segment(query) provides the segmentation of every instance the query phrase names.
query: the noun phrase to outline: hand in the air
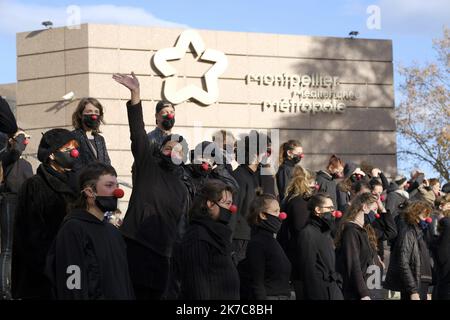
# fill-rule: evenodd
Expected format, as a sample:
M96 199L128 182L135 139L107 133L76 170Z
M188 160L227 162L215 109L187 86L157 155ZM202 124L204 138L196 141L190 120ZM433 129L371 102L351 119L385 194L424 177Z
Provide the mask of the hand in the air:
M129 89L130 91L134 92L139 90L140 86L138 78L135 76L134 72L131 72L131 77L130 75L120 74L113 74L112 78L117 82L123 85Z

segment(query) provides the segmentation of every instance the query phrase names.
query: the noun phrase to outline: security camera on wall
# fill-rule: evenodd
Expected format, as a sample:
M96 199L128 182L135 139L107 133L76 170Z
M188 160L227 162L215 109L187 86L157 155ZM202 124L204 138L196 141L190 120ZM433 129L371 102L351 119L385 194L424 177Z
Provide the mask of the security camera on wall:
M75 96L73 91L72 91L68 93L63 96L62 97L63 100L66 101L72 101L74 97Z

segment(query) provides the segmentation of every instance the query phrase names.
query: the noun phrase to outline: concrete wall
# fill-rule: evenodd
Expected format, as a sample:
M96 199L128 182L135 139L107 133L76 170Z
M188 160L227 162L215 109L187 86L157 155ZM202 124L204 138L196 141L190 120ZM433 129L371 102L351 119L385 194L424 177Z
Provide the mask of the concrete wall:
M396 173L396 138L395 134L392 47L392 41L231 32L199 30L206 47L224 52L228 59L228 67L219 80L219 102L205 107L188 101L176 107L176 132L185 135L192 147L202 139L211 140L211 132L223 128L230 129L237 135L253 129L280 129L280 142L296 137L302 142L306 156L301 164L312 169L324 168L330 153L337 153L347 160L367 160L389 172ZM78 31L61 28L17 34L17 116L20 124L29 130L34 138L27 151L35 154L41 133L52 127L71 127L71 115L78 101L66 104L60 102L62 96L72 90L77 98L91 96L99 99L105 107L107 125L102 127L112 161L122 180L130 181L130 169L132 160L125 104L130 92L110 79L113 72L128 73L133 70L140 79L145 121L148 131L154 128L154 104L161 98L163 81L150 61L157 50L173 46L182 30L176 29L84 24ZM246 74L327 74L339 77L342 90L355 90L360 96L348 105L343 114L322 113L314 114L261 112L261 102L266 99L271 100L281 99L289 94L286 88L245 84ZM195 62L193 54L188 53L183 60L170 62L180 73L179 85L193 83L202 86L200 78L211 64ZM204 126L200 136L194 136L194 123Z

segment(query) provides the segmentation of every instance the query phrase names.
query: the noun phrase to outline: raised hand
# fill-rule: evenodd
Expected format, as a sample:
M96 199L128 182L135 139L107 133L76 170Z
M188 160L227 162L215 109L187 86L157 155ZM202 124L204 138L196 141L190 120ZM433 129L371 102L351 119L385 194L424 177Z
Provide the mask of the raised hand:
M117 82L121 84L129 89L131 93L131 102L134 106L135 105L140 102L140 86L138 78L135 76L134 72L131 72L131 77L130 75L120 74L113 74L112 78Z

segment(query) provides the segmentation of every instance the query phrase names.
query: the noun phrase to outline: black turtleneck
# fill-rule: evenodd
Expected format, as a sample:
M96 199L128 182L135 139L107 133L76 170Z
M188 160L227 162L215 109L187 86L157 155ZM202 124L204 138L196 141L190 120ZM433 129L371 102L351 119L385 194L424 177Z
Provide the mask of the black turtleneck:
M246 251L246 258L238 266L241 282L241 299L252 299L263 300L270 296L276 296L281 295L286 296L290 296L289 281L291 269L291 265L283 250L275 238L275 234L265 229L258 227L253 227L251 238Z
M280 166L276 174L276 181L279 194L280 202L284 199L286 189L289 183L292 176L293 171L296 164L293 160L289 159L285 159L281 165Z
M201 216L192 220L180 245L175 258L178 268L181 293L180 298L190 300L234 300L239 299L239 277L235 266L231 258L231 229L226 225L220 222L212 220L209 216Z

